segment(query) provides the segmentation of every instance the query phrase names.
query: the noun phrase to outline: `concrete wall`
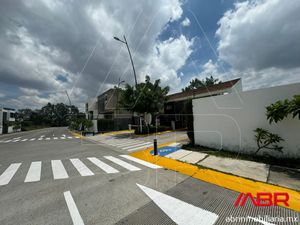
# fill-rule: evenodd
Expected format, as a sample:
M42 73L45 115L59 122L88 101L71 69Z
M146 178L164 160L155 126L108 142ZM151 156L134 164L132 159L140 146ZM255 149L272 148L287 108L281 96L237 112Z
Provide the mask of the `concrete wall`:
M300 157L300 120L291 117L287 118L280 122L269 124L265 116L266 112L265 107L278 100L282 100L286 98L290 99L295 95L300 93L300 83L243 92L219 96L203 98L193 100L194 125L195 137L195 143L201 145L220 149L224 149L232 151L249 153L256 151L256 144L253 131L257 128L263 128L278 134L286 140L282 143L284 154L274 153L269 150L265 151L279 157L283 156L288 157Z

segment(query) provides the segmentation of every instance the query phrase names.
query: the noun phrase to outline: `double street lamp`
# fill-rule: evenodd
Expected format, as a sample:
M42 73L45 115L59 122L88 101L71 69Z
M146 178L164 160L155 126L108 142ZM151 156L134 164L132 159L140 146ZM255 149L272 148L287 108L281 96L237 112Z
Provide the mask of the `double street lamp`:
M114 37L114 39L125 44L126 44L127 49L129 54L132 66L135 80L135 85L137 88L137 80L136 73L132 57L129 47L129 46L126 39L125 35L123 36L124 40L119 39L118 37Z

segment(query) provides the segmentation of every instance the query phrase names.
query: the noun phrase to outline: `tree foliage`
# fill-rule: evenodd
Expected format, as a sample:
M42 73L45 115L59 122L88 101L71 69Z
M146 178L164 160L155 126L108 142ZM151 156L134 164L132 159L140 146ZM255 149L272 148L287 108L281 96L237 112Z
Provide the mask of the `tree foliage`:
M144 83L139 83L136 87L126 84L125 89L121 93L121 97L119 102L120 106L130 111L141 113L150 113L152 114L160 112L163 107L166 100L166 96L169 91L169 87L161 87L159 79L152 83L147 75Z
M255 153L256 154L263 148L280 152L282 153L282 151L283 147L277 145L282 141L285 141L279 135L272 133L266 130L261 128L256 128L258 129L254 130L255 134L255 138L257 145L257 149Z
M28 108L24 109L20 109L16 114L16 120L24 123L24 121L31 122L29 123L35 125L52 126L67 126L72 118L76 117L80 114L78 109L75 105L69 106L62 103L54 104L49 103L40 109L33 110Z
M200 80L197 78L194 79L190 81L189 85L181 90L184 91L182 92L187 91L199 88L211 86L215 84L219 84L223 82L222 81L218 81L220 80L216 78L216 79L212 76L208 77L205 77L207 78Z
M285 99L285 100L276 102L271 104L271 105L266 107L267 111L266 114L270 124L273 122L277 123L277 122L281 121L289 115L292 115L294 119L297 116L300 121L300 95L295 95L292 100Z

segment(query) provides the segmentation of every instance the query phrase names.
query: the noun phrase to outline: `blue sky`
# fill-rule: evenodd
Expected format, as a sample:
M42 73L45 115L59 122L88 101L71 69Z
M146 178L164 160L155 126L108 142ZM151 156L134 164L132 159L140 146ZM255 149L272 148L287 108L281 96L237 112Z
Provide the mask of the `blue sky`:
M1 2L0 15L0 105L8 107L19 108L29 107L38 108L48 103L68 102L65 92L67 90L73 103L83 109L85 102L116 85L120 78L130 84L134 84L133 74L126 47L122 43L114 41L113 36L121 37L125 34L133 54L139 82L143 81L147 74L152 80L160 79L163 86L168 85L173 93L181 90L193 77L202 79L209 74L224 81L241 77L244 90L254 89L300 82L300 1L290 1L288 5L284 1L274 0L158 0L153 1L143 0L103 1L96 0L80 1L59 1L47 0L39 1L5 0Z

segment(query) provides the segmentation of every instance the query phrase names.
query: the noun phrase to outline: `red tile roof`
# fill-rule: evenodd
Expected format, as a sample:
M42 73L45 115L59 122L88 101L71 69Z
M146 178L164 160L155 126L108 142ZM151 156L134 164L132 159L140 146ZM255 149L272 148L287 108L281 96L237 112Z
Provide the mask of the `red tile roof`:
M192 97L195 95L196 95L213 92L224 90L232 87L241 79L239 78L237 79L232 80L209 86L187 91L183 92L176 93L169 95L168 96L168 101L176 100L179 99L187 97Z

